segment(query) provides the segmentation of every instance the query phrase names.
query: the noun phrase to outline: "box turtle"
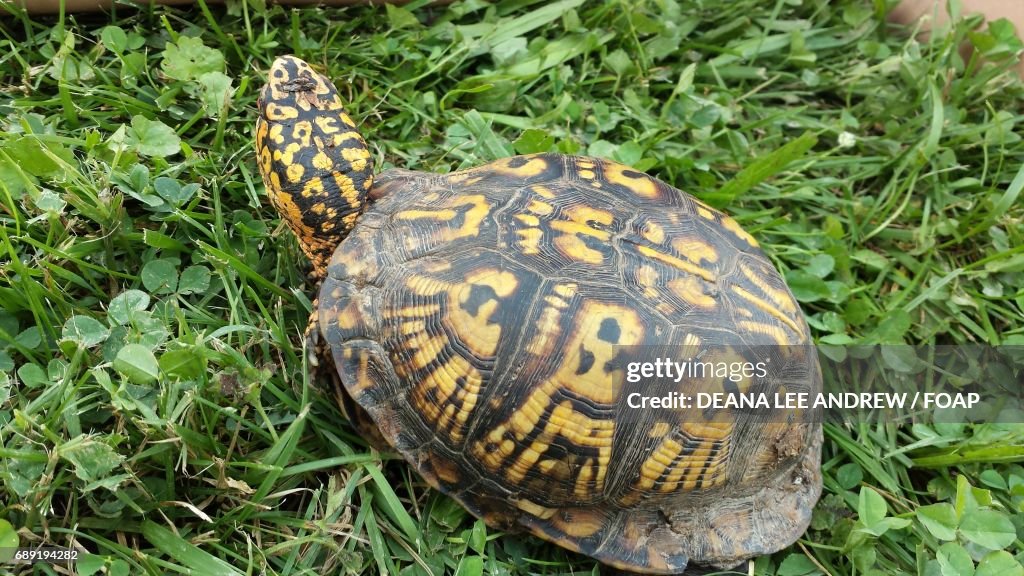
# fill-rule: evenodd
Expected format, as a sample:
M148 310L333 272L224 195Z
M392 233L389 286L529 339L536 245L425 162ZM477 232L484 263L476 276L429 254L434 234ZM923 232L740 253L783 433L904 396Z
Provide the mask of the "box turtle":
M624 366L616 358L629 346L698 346L712 359L730 344L809 345L810 334L798 304L753 237L729 217L653 177L608 160L549 154L510 157L447 175L392 169L374 176L372 156L332 82L298 58L287 56L275 60L260 95L256 142L258 162L270 200L297 237L320 286L309 332L340 376L347 412L367 435L383 437L429 483L495 528L520 529L623 570L657 574L681 573L689 563L725 568L788 546L804 532L820 492L821 425L808 411L792 411L786 420L760 418L747 412L724 410L708 421L680 417L671 410L636 410L627 419L620 408ZM821 388L820 369L814 356L797 385L813 392ZM731 379L702 380L702 385L728 390Z

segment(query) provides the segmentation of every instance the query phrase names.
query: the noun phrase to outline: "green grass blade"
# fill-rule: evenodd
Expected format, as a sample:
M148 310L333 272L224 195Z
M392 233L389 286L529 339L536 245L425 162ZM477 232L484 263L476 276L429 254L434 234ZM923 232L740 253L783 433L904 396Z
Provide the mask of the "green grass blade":
M182 564L194 573L223 576L240 576L244 573L237 570L231 565L188 542L173 532L149 520L142 522L142 534L154 547Z

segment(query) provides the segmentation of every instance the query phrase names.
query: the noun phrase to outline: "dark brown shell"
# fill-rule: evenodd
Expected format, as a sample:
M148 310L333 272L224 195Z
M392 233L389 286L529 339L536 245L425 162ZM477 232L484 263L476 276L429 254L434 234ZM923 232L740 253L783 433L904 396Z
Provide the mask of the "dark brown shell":
M496 527L523 529L616 567L647 573L679 573L691 562L724 567L786 547L804 532L821 488L819 468L821 429L808 412L794 411L786 423L755 421L740 415L711 423L641 414L627 424L616 410L623 372L617 358L624 346L700 344L719 350L725 345L807 345L811 339L799 306L754 239L728 217L663 182L618 164L591 158L541 155L509 158L446 176L393 170L378 176L371 205L335 253L320 293L319 322L347 392L372 416L384 437L432 484ZM810 393L820 389L820 372L814 359L795 384Z

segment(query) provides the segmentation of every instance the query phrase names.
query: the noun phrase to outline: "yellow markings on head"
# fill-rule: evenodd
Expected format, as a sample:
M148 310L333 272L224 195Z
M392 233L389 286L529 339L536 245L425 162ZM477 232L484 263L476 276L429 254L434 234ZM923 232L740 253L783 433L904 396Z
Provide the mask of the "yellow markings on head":
M302 164L293 163L287 166L286 171L286 175L289 182L293 183L299 183L304 175L305 170Z
M767 301L736 285L732 285L731 291L750 303L763 312L773 317L797 333L802 333L801 329L791 317Z
M303 197L310 198L320 196L324 194L324 190L323 183L320 177L315 177L308 180L301 193Z
M279 145L285 143L285 137L283 133L283 124L276 123L269 129L269 139L273 141L274 143Z
M329 101L326 105L325 110L338 110L343 109L343 104L340 95L336 94Z
M292 128L291 139L303 147L310 147L312 131L312 124L307 120L301 120L303 121L296 122Z
M319 116L314 119L314 122L321 133L327 135L334 134L340 131L341 129L337 124L337 118L330 116Z
M363 201L361 192L357 190L354 183L351 178L344 174L339 172L333 172L333 178L338 189L342 197L346 201L348 208L354 208L360 205ZM358 213L353 213L345 217L353 220L358 217ZM367 179L366 183L366 187L372 186L372 179Z
M261 118L257 118L255 135L257 152L261 154L265 154L269 151L265 143L269 136L270 124ZM275 128L280 126L275 124Z
M640 197L650 199L655 199L659 197L660 193L655 180L644 174L631 169L623 165L611 162L606 162L604 166L604 173L605 179L609 182L623 187Z
M283 151L279 149L275 149L273 154L274 160L279 161L286 166L295 163L294 155L301 150L301 145L296 142L292 142L285 146Z
M355 141L362 146L363 142L362 137L357 132L349 131L340 134L336 134L331 138L332 144L335 148L344 148L344 143L351 141Z
M733 235L752 247L758 247L759 245L755 238L741 228L735 220L727 216L723 216L721 219L721 226L733 234Z
M716 299L705 293L703 282L694 276L685 276L671 280L668 284L669 290L685 302L693 306L705 309L713 309L716 305Z
M262 174L269 174L273 172L273 159L269 148L262 147L259 153L260 166ZM264 181L266 184L266 176L264 176Z
M270 188L267 193L270 193L272 202L276 202L277 197L283 194L279 175L275 172L272 172L269 177L270 183Z
M308 64L294 57L282 57L275 60L259 98L260 118L256 137L260 155L259 166L274 205L282 208L281 215L299 238L303 251L313 260L315 276L321 276L335 249L350 229L363 204L372 181L368 167L372 160L355 167L341 155L344 140L351 138L347 145L365 149L365 144L354 130L342 125L342 101L330 80L314 71Z
M714 282L716 278L714 273L697 265L668 254L663 253L646 246L638 246L637 249L643 255L651 258L688 273L696 275L710 282Z
M272 121L290 120L298 117L299 112L295 107L289 106L284 106L273 102L269 102L265 105L264 114L267 120Z
M270 182L267 191L271 201L284 218L289 222L300 241L300 246L316 267L318 261L314 258L316 254L315 250L318 246L317 231L303 222L301 209L295 202L291 194L283 192L279 176L275 171L269 174Z
M369 152L366 148L360 147L355 148L343 148L341 151L343 158L351 164L353 170L360 172L364 170L370 158Z
M314 106L322 110L332 110L340 108L340 99L336 93L334 87L326 77L313 71L307 63L289 56L288 63L279 58L272 68L269 80L265 90L269 89L270 100L294 100L304 110L309 110ZM307 84L297 91L295 86L289 86L304 77ZM291 70L288 66L294 66L296 70Z
M312 160L312 165L317 169L326 171L330 170L334 167L334 163L328 155L321 151L314 156Z

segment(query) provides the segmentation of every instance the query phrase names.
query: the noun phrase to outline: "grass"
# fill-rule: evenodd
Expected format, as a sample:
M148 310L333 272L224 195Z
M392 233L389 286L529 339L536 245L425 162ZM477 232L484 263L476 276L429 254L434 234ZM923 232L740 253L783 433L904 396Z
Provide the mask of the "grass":
M261 76L277 54L296 53L334 76L382 166L447 171L518 152L553 150L609 157L635 166L726 209L759 239L797 294L819 343L1024 344L1024 125L1022 84L1008 69L1021 45L1003 24L983 32L977 17L962 17L926 41L884 24L885 1L702 2L465 1L443 8L290 9L255 1L182 10L163 7L51 18L12 14L0 23L0 501L0 545L16 530L23 545L75 546L83 552L78 574L596 574L595 563L529 537L496 533L426 486L399 459L370 451L339 416L331 398L308 379L299 337L311 307L303 257L268 203L253 160L252 131ZM825 491L810 530L794 547L756 561L757 574L1024 574L1024 426L991 424L900 427L866 422L826 426ZM0 566L0 572L58 574L63 568ZM959 56L963 42L973 43L986 58Z

